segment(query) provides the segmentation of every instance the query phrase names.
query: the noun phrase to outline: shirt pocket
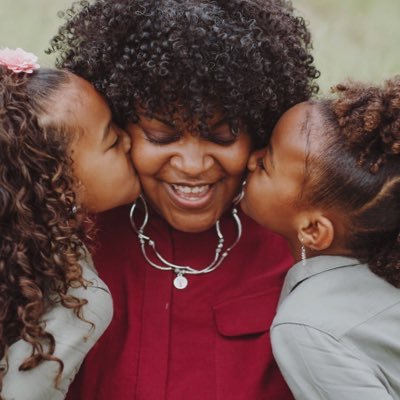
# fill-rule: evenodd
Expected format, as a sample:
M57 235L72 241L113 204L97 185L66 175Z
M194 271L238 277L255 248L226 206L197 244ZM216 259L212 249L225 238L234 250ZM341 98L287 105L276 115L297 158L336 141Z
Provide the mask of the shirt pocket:
M276 311L281 289L277 287L267 291L229 300L213 307L214 319L216 326L215 360L216 370L217 400L261 400L272 399L277 400L290 398L287 388L283 381L273 358L269 335L269 330Z
M219 334L228 337L234 337L246 335L255 335L264 333L270 329L271 324L276 312L276 308L280 293L280 288L274 288L269 291L233 299L222 303L213 308L215 321Z

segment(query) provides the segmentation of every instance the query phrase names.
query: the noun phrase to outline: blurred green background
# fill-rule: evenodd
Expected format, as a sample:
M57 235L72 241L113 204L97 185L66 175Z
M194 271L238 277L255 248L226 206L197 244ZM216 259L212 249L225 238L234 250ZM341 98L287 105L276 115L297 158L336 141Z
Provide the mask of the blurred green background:
M314 43L314 54L317 65L321 72L320 84L323 93L331 86L347 78L352 78L378 82L400 72L400 0L292 0L297 12L308 20ZM71 4L73 0L0 0L0 47L21 47L37 54L43 65L51 66L55 60L43 52L49 45L50 38L57 32L57 28L61 21L56 13Z

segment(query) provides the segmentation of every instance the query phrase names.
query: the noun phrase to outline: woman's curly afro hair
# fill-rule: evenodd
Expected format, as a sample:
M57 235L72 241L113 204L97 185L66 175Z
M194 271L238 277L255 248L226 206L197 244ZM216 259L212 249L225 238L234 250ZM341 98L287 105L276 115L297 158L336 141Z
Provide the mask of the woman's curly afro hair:
M52 41L50 52L57 52L57 65L70 70L88 80L108 99L117 121L123 124L138 121L139 110L146 110L146 114L152 115L156 113L180 119L187 126L198 120L200 128L206 125L205 121L217 110L223 114L231 124L241 123L252 136L256 145L264 144L279 116L292 105L307 99L319 89L314 81L319 74L313 65L310 36L303 18L294 16L289 2L282 0L98 0L92 4L86 1L76 2L64 15L66 21Z

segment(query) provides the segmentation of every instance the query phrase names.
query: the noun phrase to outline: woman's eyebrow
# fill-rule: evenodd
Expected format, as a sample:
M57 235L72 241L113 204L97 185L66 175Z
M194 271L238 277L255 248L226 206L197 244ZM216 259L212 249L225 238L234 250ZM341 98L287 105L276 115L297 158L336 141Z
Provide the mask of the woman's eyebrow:
M162 118L163 117L154 116L153 118L162 123L174 129L175 129L175 125L170 121L168 121Z
M214 129L219 127L219 126L223 125L228 122L227 118L225 117L215 123L210 127L210 129Z
M173 129L176 129L176 127L173 122L167 120L163 118L158 116L154 116L153 118L158 121L169 127ZM225 117L215 123L208 128L210 129L215 129L228 122L228 119Z
M157 116L153 116L152 118L174 129L176 128L174 123L163 118L164 117ZM224 124L228 121L226 117L223 117L223 118L212 125L211 124L210 129L214 129Z

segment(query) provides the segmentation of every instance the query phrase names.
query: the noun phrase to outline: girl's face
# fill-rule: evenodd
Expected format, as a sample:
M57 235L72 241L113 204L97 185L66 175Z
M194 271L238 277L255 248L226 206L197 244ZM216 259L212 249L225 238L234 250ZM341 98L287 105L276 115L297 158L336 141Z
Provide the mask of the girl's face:
M131 147L131 142L127 133L112 122L110 109L104 100L88 82L76 76L72 76L70 86L62 93L63 97L57 108L64 116L65 123L76 128L76 134L71 143L71 157L73 161L73 171L78 183L77 193L79 202L91 212L99 212L134 201L140 193L140 184L135 172L129 155Z
M300 198L305 171L306 155L309 150L307 144L307 137L303 130L310 106L303 103L292 108L283 115L275 127L268 148L252 153L248 163L249 174L247 181L245 196L241 203L242 210L260 224L288 238L296 232L295 221L299 210L295 205Z
M133 147L131 152L134 164L137 170L146 197L156 211L166 219L171 226L178 230L188 232L199 232L211 228L226 209L232 204L232 200L239 189L251 149L251 141L250 136L243 132L237 137L233 135L228 123L221 117L217 115L209 121L209 137L205 138L188 131L178 132L170 122L164 118L157 118L149 119L142 116L138 124L131 124L128 128L132 138Z

